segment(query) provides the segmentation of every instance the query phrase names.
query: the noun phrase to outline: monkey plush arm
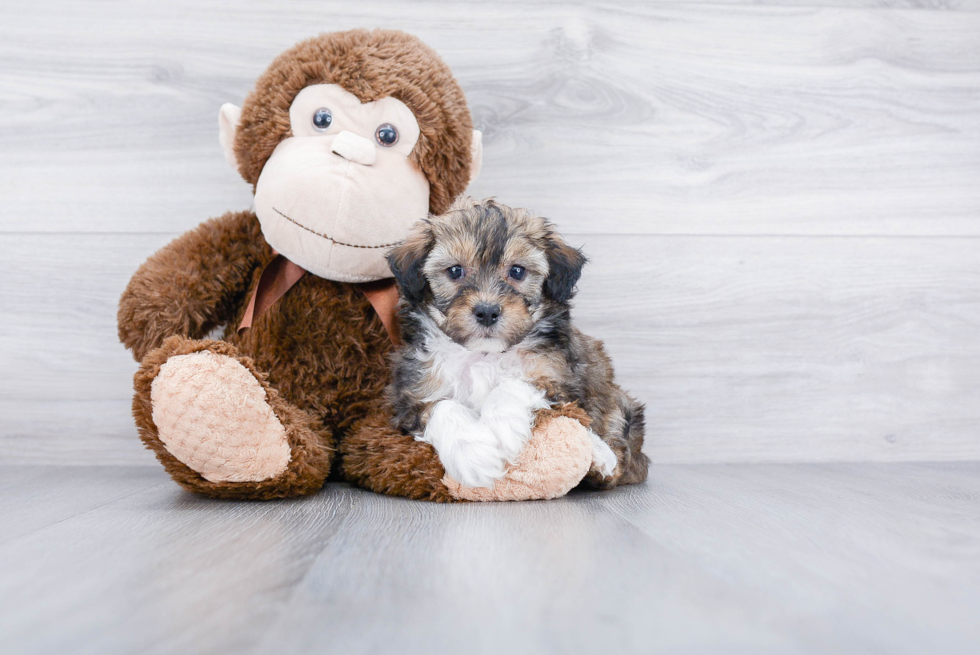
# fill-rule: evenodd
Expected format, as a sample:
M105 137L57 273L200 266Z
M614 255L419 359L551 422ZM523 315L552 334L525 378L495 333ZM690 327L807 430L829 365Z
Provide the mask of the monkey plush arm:
M200 340L217 326L234 318L234 312L242 303L256 269L273 254L262 235L258 221L252 212L229 213L210 220L179 237L150 257L135 273L121 297L117 319L119 338L139 362L150 351L160 346L168 336L178 335Z

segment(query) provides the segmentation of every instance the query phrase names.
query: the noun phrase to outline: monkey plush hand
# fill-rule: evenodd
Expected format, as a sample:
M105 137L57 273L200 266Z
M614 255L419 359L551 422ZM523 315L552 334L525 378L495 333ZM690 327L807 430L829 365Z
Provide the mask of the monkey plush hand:
M414 37L394 30L352 31L316 36L281 54L260 77L241 109L225 104L219 114L220 141L226 157L255 191L254 211L231 212L203 223L157 252L136 272L120 300L118 335L139 362L132 408L140 436L175 480L188 490L216 497L275 498L317 492L331 471L373 490L433 500L454 500L435 450L393 428L380 403L389 374L388 358L396 328L391 319L397 295L384 254L404 237L411 223L429 213L443 213L479 170L482 148L460 87L440 57ZM222 339L206 338L225 325Z

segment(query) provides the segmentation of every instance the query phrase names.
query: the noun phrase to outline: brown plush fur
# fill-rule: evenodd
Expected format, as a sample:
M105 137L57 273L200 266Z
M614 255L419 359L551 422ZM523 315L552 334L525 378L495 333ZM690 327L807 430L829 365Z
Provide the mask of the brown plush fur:
M253 212L237 212L207 221L157 252L136 272L122 296L118 314L119 337L142 365L135 378L134 414L142 440L154 452L174 479L187 489L217 497L262 499L312 493L319 489L335 462L334 447L380 398L389 376L387 356L392 348L383 324L357 286L306 275L242 336L236 330L265 265L274 257ZM472 124L462 91L439 56L413 36L390 30L354 31L321 35L303 42L279 56L259 79L245 102L234 145L241 175L254 186L273 149L290 134L288 109L297 93L310 84L336 83L366 102L390 95L404 102L416 115L422 134L411 155L430 183L430 210L441 213L470 180ZM152 420L151 385L161 366L171 356L206 350L236 358L258 379L276 416L285 428L293 455L287 471L277 478L260 482L209 482L172 456L160 440ZM346 465L355 481L374 489L411 496L445 500L445 491L433 490L442 476L441 465L429 446L410 440L402 445L399 434L375 435L377 439L390 439L396 447L366 446L363 439L349 447ZM213 329L226 324L224 341L204 340ZM397 480L406 461L411 472L407 481Z
M441 502L455 502L454 498L442 482L445 472L440 460L431 445L417 441L410 435L391 429L389 414L380 409L354 427L353 431L340 443L340 451L343 457L343 475L350 482L379 493L403 496L413 499Z
M398 99L410 108L417 118L421 133L410 157L430 182L430 211L443 214L455 197L464 191L469 181L471 164L472 120L462 91L448 67L434 51L415 37L398 30L355 30L321 35L301 42L277 57L257 82L254 90L244 101L235 149L241 175L254 186L267 160L277 145L290 134L288 109L296 95L305 87L316 84L339 84L365 103L389 96Z
M161 346L166 337L174 335L202 338L221 323L229 321L247 301L246 295L256 272L273 254L262 236L258 221L251 212L230 212L219 218L209 220L170 243L147 260L132 277L121 299L117 317L119 338L137 360L141 360L152 350Z

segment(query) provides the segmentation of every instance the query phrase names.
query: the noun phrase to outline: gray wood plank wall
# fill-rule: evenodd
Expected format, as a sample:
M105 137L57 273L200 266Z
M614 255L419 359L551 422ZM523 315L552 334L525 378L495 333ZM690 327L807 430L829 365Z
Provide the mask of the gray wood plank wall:
M154 250L207 217L250 205L250 188L225 165L217 144L216 111L225 100L240 103L267 62L293 42L318 32L361 26L397 27L415 33L441 53L460 79L486 143L484 173L470 191L537 210L555 220L591 257L575 312L583 329L607 341L623 383L649 405L649 453L655 461L967 460L980 458L980 9L976 1L610 2L461 3L329 2L254 3L253 2L4 2L0 17L0 461L18 463L153 463L139 446L128 411L133 362L115 338L115 303L131 272Z

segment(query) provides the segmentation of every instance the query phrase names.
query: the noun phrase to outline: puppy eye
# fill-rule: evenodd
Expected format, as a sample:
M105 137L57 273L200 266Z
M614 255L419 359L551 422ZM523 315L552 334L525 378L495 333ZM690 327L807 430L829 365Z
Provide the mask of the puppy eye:
M398 133L396 128L389 122L378 127L376 131L376 139L381 146L390 147L396 144L398 140Z
M319 108L314 113L312 119L313 125L317 130L324 131L330 127L333 121L332 112L326 108Z
M517 265L513 265L509 271L509 276L515 280L520 281L524 279L526 275L526 270L524 267Z
M448 268L447 272L450 278L454 280L460 279L463 275L464 271L463 267L459 265L455 265Z

